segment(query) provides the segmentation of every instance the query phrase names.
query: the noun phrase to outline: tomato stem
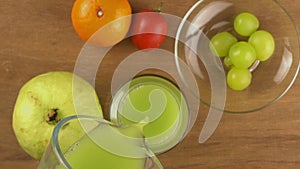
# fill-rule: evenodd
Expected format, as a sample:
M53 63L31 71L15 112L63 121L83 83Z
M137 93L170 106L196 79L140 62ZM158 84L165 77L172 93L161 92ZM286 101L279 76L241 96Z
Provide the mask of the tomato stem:
M163 2L160 2L160 4L158 8L154 10L157 12L161 12L163 6Z

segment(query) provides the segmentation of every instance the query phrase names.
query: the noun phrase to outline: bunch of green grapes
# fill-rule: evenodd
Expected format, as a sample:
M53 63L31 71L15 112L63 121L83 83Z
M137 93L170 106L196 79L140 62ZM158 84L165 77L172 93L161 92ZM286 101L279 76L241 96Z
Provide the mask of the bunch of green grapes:
M228 32L220 32L213 36L210 42L210 48L212 53L216 56L224 58L224 65L230 69L228 73L226 78L228 86L234 90L240 91L245 89L251 84L252 78L252 73L248 70L253 64L256 60L265 61L270 58L273 54L275 49L275 41L272 35L268 32L264 30L258 30L260 24L258 18L254 15L247 12L243 12L236 16L233 23L234 31L238 34L244 37L248 37L248 41L240 41L232 34Z

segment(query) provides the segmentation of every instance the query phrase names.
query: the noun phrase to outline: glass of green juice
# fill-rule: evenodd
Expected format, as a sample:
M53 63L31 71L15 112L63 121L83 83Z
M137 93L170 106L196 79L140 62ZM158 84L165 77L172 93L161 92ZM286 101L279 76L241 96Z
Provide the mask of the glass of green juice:
M48 147L45 152L39 164L39 169L163 169L163 167L159 161L146 145L144 137L139 128L132 126L119 126L100 118L82 115L76 115L74 116L70 116L60 121L54 129L52 137ZM75 142L70 142L72 134L80 135L80 139Z
M189 123L189 111L187 102L185 97L177 85L170 80L162 76L155 74L145 74L143 75L139 75L126 82L123 86L121 86L113 96L110 111L110 119L115 123L121 125L134 125L139 128L145 137L146 143L155 154L163 153L175 147L184 137L187 131Z

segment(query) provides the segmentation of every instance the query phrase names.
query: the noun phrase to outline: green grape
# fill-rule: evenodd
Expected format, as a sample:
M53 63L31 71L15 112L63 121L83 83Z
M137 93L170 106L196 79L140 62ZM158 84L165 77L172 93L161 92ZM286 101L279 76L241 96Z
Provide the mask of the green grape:
M228 56L227 55L224 59L224 64L227 68L231 68L232 67L232 63L230 57Z
M247 69L248 68L255 62L256 58L256 52L254 48L252 45L246 42L242 41L239 42L231 46L233 47L230 48L229 55L230 59L233 65L238 68L243 68Z
M268 59L273 55L275 48L275 42L273 36L268 32L263 30L259 30L259 31L254 32L250 37L248 41L255 49L257 54L257 59L261 61L264 61Z
M240 35L245 36L249 36L257 30L259 26L259 19L258 21L257 17L250 13L246 12L242 13L239 14L239 15L235 17L234 22L234 28L236 32Z
M227 75L227 83L230 88L234 90L240 91L246 89L250 84L252 80L252 76L251 72L247 69L241 69L234 67L232 68L231 68Z
M237 42L236 36L235 38L232 34L231 34L227 32L220 32L213 36L213 37L210 42L210 48L212 52L215 56L223 57L228 55L229 50L232 45Z

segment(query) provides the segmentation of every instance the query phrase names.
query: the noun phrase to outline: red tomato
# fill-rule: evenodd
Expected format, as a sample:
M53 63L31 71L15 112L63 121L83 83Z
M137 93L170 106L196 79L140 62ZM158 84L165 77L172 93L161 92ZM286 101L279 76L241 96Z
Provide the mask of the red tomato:
M131 39L135 46L139 49L158 48L163 42L164 41L167 34L168 29L168 25L166 19L160 13L153 10L141 10L134 16L131 29L132 35Z

